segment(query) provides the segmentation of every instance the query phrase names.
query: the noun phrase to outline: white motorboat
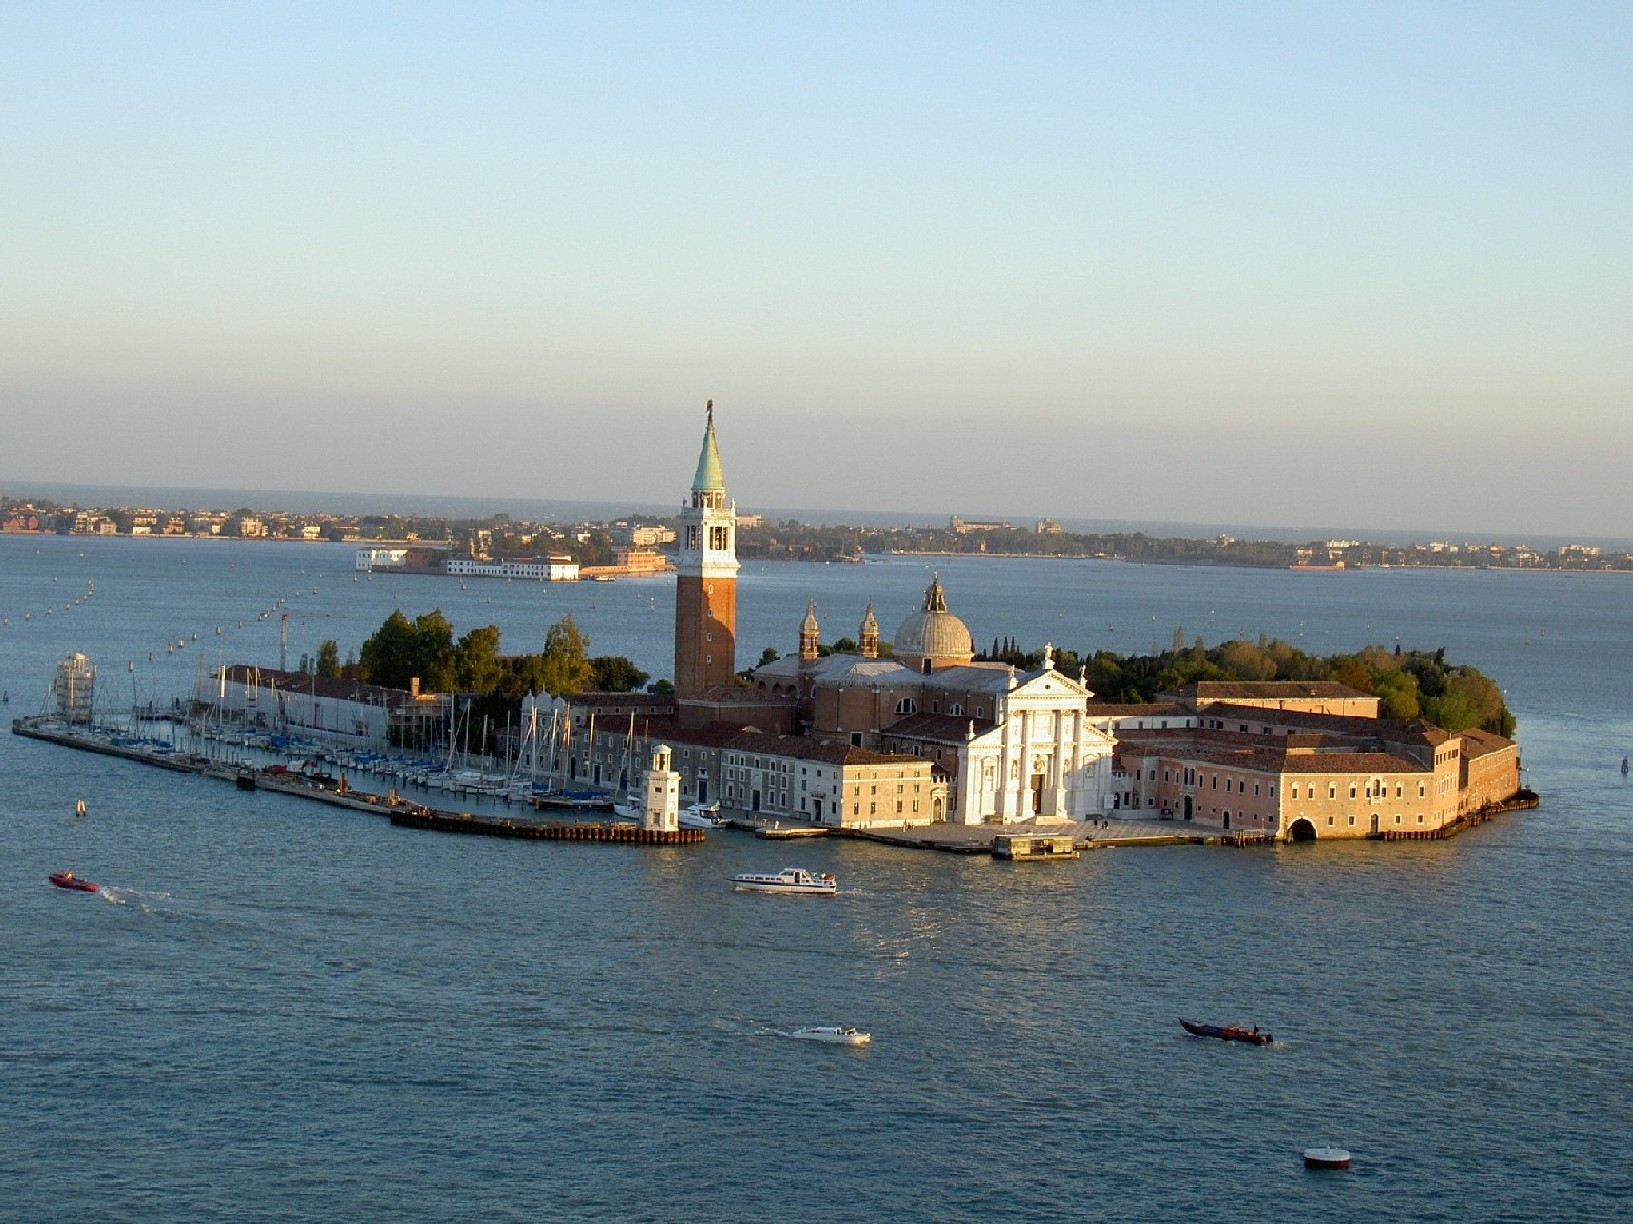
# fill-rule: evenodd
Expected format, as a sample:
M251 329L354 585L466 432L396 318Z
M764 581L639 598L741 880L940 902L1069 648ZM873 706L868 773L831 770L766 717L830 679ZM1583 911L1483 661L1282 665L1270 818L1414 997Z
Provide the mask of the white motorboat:
M680 827L687 828L710 829L721 827L724 823L720 817L719 803L708 804L694 803L680 809L678 816Z
M799 1039L854 1046L865 1045L871 1043L871 1033L852 1026L814 1026L800 1028L793 1031L792 1036Z
M803 868L787 867L774 874L743 873L733 876L734 886L739 890L812 895L834 895L837 891L836 877L829 873L812 873Z

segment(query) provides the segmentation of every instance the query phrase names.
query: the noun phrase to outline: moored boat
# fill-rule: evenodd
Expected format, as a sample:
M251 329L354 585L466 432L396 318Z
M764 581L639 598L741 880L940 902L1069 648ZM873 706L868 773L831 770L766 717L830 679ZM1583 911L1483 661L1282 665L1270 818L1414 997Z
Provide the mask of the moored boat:
M1261 1033L1257 1027L1245 1028L1238 1026L1220 1026L1204 1024L1180 1018L1179 1022L1185 1030L1195 1036L1207 1037L1258 1045L1272 1044L1273 1038L1270 1033Z
M51 873L48 877L50 883L63 889L93 893L97 892L100 886L96 883L79 878L70 871Z
M795 1029L790 1036L799 1039L856 1046L869 1044L871 1040L871 1033L852 1026L812 1026Z
M787 867L774 874L752 873L741 873L733 877L734 886L739 890L811 895L834 895L837 891L836 877L829 873L813 873L803 868Z
M720 818L719 803L708 804L694 803L680 809L678 816L680 826L686 828L711 829L721 827L724 822Z
M614 806L613 797L606 791L590 789L556 790L535 795L533 802L538 808L559 808L584 811L612 811Z

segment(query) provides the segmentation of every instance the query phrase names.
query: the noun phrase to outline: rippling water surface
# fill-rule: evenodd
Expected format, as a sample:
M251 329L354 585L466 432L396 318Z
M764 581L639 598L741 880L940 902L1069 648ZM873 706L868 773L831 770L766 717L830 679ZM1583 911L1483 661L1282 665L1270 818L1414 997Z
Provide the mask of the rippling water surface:
M1633 746L1632 614L1626 578L1487 573L1298 574L956 558L940 564L952 605L976 635L1143 652L1173 637L1273 634L1322 651L1400 639L1480 666L1507 688L1541 811L1510 816L1445 843L1106 851L1072 864L1013 865L837 841L786 848L728 832L688 851L464 839L394 829L374 818L0 735L0 1217L42 1219L69 1195L79 1214L111 1218L804 1220L1329 1219L1604 1219L1633 1212L1630 990L1629 789L1617 767ZM108 702L166 701L221 658L276 664L284 596L290 662L330 637L350 651L393 609L446 611L459 631L496 622L509 649L534 649L551 621L571 610L599 653L626 653L654 674L668 674L673 580L565 586L379 577L353 582L349 547L0 537L0 681L12 716L38 710L56 658L75 648L95 656ZM744 565L741 656L791 647L807 599L816 597L826 637L851 632L871 598L887 631L914 607L928 576L922 559L863 566ZM729 875L795 860L840 875L840 897L805 900L732 893ZM1270 1027L1277 1044L1258 1050L1184 1037L1178 1015ZM858 1023L876 1034L865 1050L811 1046L784 1035L811 1023ZM1356 1153L1351 1174L1306 1173L1299 1149L1330 1141ZM101 897L62 894L43 878L63 866L109 885Z

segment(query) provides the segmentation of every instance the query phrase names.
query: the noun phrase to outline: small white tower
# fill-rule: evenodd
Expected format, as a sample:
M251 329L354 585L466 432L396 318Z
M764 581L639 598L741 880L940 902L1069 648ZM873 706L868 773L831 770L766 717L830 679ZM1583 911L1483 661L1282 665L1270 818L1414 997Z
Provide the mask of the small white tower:
M671 769L672 751L667 745L659 745L653 749L650 766L646 773L644 806L640 826L644 830L672 832L679 830L680 786L680 774Z

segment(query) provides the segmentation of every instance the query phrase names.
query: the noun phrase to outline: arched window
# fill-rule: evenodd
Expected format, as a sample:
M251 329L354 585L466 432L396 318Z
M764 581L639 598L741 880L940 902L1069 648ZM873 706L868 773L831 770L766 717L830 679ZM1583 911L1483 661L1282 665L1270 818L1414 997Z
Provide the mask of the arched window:
M896 703L896 713L899 715L907 715L916 713L917 708L915 700L911 697L903 697Z

